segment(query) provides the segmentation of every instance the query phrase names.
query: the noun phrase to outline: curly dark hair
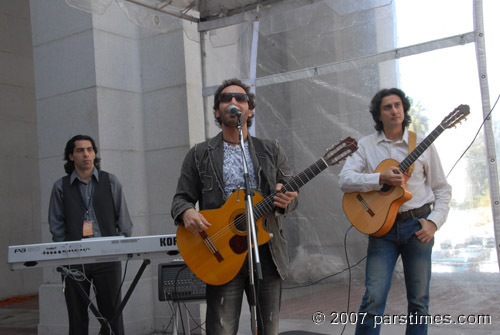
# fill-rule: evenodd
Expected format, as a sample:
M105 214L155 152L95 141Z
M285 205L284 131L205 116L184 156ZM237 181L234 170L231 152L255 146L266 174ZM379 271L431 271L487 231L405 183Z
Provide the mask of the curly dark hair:
M70 160L69 155L74 153L75 146L75 142L81 140L87 140L91 142L94 151L97 157L94 160L94 168L100 169L100 160L97 156L98 151L95 142L93 138L87 135L76 135L69 140L66 144L64 155L64 159L66 162L64 165L65 172L70 175L74 171L75 167L74 166L74 162Z
M403 128L406 128L411 122L411 118L409 112L411 104L409 99L403 91L397 88L392 88L388 89L382 89L375 95L371 101L369 109L375 123L375 129L378 131L383 131L383 123L379 120L380 116L380 111L382 99L386 97L391 95L395 95L399 96L402 102L404 111L404 115Z
M224 81L217 89L214 96L214 101L213 110L215 120L217 125L221 128L221 120L216 115L216 111L219 107L221 93L226 87L234 85L239 86L244 89L248 97L249 110L253 110L255 107L255 95L250 91L250 87L244 84L241 80L234 78ZM250 127L252 124L253 115L247 119L247 127Z

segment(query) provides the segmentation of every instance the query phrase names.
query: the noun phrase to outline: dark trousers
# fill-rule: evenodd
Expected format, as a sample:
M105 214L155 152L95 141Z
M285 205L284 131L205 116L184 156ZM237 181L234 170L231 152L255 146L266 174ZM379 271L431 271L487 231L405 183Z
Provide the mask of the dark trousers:
M85 297L90 298L91 280L94 287L98 310L104 319L105 325L101 326L100 334L115 334L124 335L123 319L121 314L114 319L115 311L121 302L121 297L120 286L122 274L121 269L121 262L109 262L105 263L100 263L80 265L72 265L68 267L75 276L62 276L65 281L65 296L69 321L69 335L87 335L89 322L89 302ZM78 270L82 273L76 274Z
M236 335L239 327L239 322L242 305L243 294L245 291L247 298L251 296L250 289L248 262L246 261L237 276L226 284L218 286L206 285L206 292L207 309L206 318L206 335ZM263 280L256 282L258 335L278 335L280 305L281 301L281 295L282 281L277 271L267 243L259 248Z

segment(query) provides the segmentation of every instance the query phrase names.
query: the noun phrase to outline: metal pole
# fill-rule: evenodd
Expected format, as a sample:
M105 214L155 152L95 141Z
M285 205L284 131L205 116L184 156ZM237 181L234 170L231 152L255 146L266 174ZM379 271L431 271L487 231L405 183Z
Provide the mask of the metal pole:
M476 38L476 54L479 78L482 100L483 118L487 118L484 124L484 131L487 163L489 178L490 195L494 230L496 242L497 257L500 261L500 197L499 182L497 166L497 160L495 152L495 146L494 135L492 127L491 117L487 116L491 109L487 71L484 28L483 19L483 0L474 0L474 22Z

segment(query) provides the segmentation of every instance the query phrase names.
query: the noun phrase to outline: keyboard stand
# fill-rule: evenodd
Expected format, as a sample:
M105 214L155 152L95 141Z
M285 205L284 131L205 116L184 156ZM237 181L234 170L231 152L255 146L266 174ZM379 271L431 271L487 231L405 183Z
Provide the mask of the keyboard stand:
M120 316L124 308L137 284L145 269L151 262L149 259L144 259L142 264L134 278L130 286L120 304L115 311L112 319L110 323ZM107 321L101 314L97 308L86 293L80 283L76 281L81 290L78 291L81 295L87 302L90 309L103 328L108 326ZM62 270L58 266L57 271L62 273Z
M137 284L145 269L151 262L149 259L144 259L142 264L140 268L134 278L133 281L130 286L120 304L114 314L112 321L113 321L120 316L122 312L131 295Z
M183 328L187 325L187 329L185 329L187 335L191 335L190 330L189 315L187 311L186 313L186 322L185 320L186 325L184 325L183 319L182 316L182 308L180 304L180 300L176 300L178 301L174 301L174 305L173 328L172 335L178 335L178 331L179 325L178 327L179 319L178 321L179 316L181 316L181 320ZM186 306L185 307L186 312L189 308Z

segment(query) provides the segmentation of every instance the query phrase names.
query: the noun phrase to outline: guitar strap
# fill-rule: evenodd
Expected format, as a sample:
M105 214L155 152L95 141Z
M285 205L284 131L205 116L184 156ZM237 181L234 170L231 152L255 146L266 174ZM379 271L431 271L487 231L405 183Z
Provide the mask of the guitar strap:
M416 145L416 140L417 136L415 132L411 131L409 131L409 154L415 149ZM407 169L408 177L411 176L412 172L414 168L415 163L414 163Z

